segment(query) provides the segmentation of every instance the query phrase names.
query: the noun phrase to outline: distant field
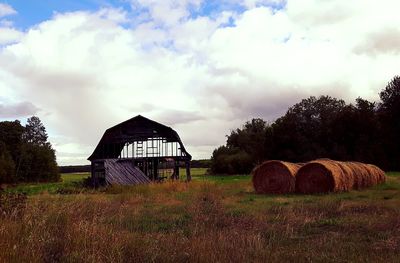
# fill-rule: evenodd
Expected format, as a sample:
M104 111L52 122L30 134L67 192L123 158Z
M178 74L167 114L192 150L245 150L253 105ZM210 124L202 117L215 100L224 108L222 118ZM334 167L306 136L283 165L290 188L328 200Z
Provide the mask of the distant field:
M84 179L89 177L91 173L65 173L61 175L61 181L54 183L36 183L20 184L15 187L11 187L5 190L8 192L21 193L25 193L29 195L33 195L43 193L56 193L61 189L67 189L73 187ZM202 177L206 174L207 170L206 168L192 168L191 173L194 180L199 179L198 177ZM184 178L186 175L185 169L181 169L180 173Z
M88 173L73 173L69 174L61 174L61 182L51 183L37 183L19 184L18 186L6 189L7 192L25 193L29 195L33 195L43 193L56 193L57 190L66 188L70 187L74 187L75 184L80 182L91 175Z
M250 176L205 176L205 169L194 169L192 173L194 177L192 183L174 182L137 186L113 187L96 190L84 190L77 183L89 174L62 174L63 182L51 184L19 186L8 191L27 191L30 195L26 201L20 201L23 205L0 216L0 262L42 261L83 262L245 262L398 262L400 255L400 172L387 173L387 183L367 190L325 195L288 195L276 196L255 194L252 188Z

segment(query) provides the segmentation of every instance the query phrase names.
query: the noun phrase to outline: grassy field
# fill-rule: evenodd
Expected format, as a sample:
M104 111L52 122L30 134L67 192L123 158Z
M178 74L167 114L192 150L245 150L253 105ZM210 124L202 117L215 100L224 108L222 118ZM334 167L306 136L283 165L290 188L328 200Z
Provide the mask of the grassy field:
M400 254L400 173L388 173L386 183L367 190L325 195L284 195L280 196L256 195L252 188L250 176L205 176L205 170L196 169L192 171L194 177L192 183L174 182L137 186L113 187L96 190L82 189L78 183L89 174L63 174L61 183L25 185L7 189L7 192L25 192L30 195L26 198L22 196L13 201L14 206L5 208L0 217L0 262L199 262L399 262Z
M34 183L20 184L15 187L6 188L6 192L15 193L25 193L28 195L34 195L44 193L51 193L53 194L58 192L59 190L74 187L78 184L84 179L91 175L88 173L76 173L74 174L61 174L61 182L49 183Z

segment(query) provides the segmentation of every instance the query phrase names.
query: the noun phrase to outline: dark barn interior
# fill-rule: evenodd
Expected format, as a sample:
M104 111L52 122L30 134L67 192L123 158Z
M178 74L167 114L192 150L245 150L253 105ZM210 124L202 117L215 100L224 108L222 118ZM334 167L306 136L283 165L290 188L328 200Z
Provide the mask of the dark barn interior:
M106 130L100 141L91 156L87 159L91 161L91 168L92 180L95 185L114 184L139 184L162 180L166 178L179 179L179 167L184 163L186 170L187 180L191 180L190 171L190 166L191 156L186 150L178 134L171 128L139 115Z

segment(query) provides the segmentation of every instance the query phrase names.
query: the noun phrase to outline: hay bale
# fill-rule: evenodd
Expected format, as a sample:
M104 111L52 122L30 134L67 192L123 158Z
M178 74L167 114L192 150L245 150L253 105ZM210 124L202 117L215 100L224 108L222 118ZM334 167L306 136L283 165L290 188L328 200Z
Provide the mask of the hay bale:
M326 159L320 159L318 160L312 161L301 167L298 171L296 175L296 185L295 183L296 192L301 193L305 193L309 194L314 193L324 193L331 192L346 191L351 189L353 183L353 179L351 174L351 170L345 163L341 163Z
M274 160L266 161L261 164L255 168L252 172L252 180L255 191L260 194L285 194L294 192L295 188L295 175L301 166L297 164Z
M374 175L377 179L376 179L378 184L383 183L387 180L386 179L385 172L375 165L371 164L367 164L370 170Z
M381 169L374 165L361 163L359 162L348 162L348 164L352 166L354 178L354 184L353 188L356 189L360 189L370 187L384 182L385 180L385 174Z
M383 171L376 166L357 162L343 162L326 159L319 159L308 163L300 168L296 176L296 192L309 194L314 193L321 193L347 191L354 189L360 189L372 186L381 183L385 181L385 175Z
M369 169L365 164L356 162L347 162L346 165L352 169L353 183L353 185L351 189L361 189L370 186L372 182L372 180Z

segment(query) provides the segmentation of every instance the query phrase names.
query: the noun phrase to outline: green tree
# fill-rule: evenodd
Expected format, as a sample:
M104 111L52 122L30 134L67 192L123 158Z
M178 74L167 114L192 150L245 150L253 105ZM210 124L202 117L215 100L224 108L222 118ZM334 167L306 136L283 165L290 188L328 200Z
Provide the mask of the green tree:
M382 102L379 106L379 113L381 120L383 131L383 135L384 143L389 161L389 169L400 169L400 126L400 76L395 76L387 85L384 90L381 91L380 96Z
M332 123L332 138L335 145L333 153L335 159L349 160L353 160L370 163L375 163L385 167L386 165L385 158L386 155L384 151L381 138L382 138L382 131L376 108L376 103L370 102L361 98L357 98L355 105L348 105L337 115Z
M22 139L22 135L24 132L24 128L21 124L20 121L16 120L17 121L6 121L0 122L0 141L2 141L5 145L6 149L10 154L12 158L15 163L18 163L21 153Z
M27 123L23 135L24 142L22 148L21 159L17 167L17 176L20 181L58 181L60 177L56 161L55 152L51 144L47 141L48 137L45 127L39 118L34 116L27 120Z
M31 116L27 121L27 123L25 127L24 136L23 136L25 141L36 145L45 145L47 142L48 136L45 128L41 121L38 117L34 116Z
M345 102L329 96L322 96L318 98L312 97L305 99L291 107L283 117L277 119L272 126L273 130L274 154L274 158L292 161L307 161L322 156L331 157L334 146L334 142L332 139L332 122L335 118L346 106Z
M285 115L279 118L269 126L263 119L254 119L246 123L240 128L233 131L228 135L226 146L222 146L213 151L212 162L212 171L220 173L235 173L239 170L249 170L248 166L253 166L265 159L278 159L296 162L303 162L318 158L325 157L340 160L353 160L377 164L385 169L400 170L400 76L395 76L380 93L381 103L370 102L361 98L357 98L354 104L347 104L342 100L328 96L312 97L303 100L289 108Z
M248 174L254 166L250 155L242 150L238 148L229 147L225 146L220 146L219 148L215 149L212 155L211 162L211 170L213 174Z
M12 159L11 155L7 149L7 148L4 142L0 141L0 184L5 183L11 183L15 181L15 165L13 160Z
M231 134L227 136L227 147L233 148L237 148L249 155L255 165L259 163L265 159L266 147L266 132L269 127L265 121L259 118L255 118L250 121L247 121L242 127L232 131L231 130Z
M0 182L37 181L56 181L60 179L56 159L55 152L52 148L51 144L47 141L48 137L44 126L38 117L35 116L28 119L26 127L23 127L19 121L8 121L0 122Z
M18 175L20 181L36 182L53 181L59 181L60 177L56 161L55 151L52 149L50 144L40 145L29 143L25 143L23 147L21 162Z

